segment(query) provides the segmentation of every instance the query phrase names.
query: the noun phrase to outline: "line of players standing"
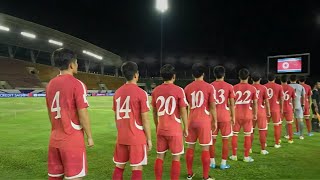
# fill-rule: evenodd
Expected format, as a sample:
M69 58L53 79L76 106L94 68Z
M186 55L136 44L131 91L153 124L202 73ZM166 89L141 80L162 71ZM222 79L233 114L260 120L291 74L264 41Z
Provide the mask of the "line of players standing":
M183 89L173 84L176 78L175 68L170 65L166 65L161 68L161 73L164 83L155 88L152 94L153 117L157 132L157 158L154 165L155 179L162 179L164 158L167 151L170 150L172 154L171 179L179 179L181 166L180 158L184 151L183 138L188 145L186 152L187 179L191 180L194 176L193 168L194 150L197 139L202 148L201 158L203 170L202 175L203 179L215 179L209 176L209 168L216 168L215 155L215 143L219 130L222 137L222 159L219 168L223 170L231 167L227 164L228 154L228 144L230 136L232 143L232 155L228 158L237 162L238 134L242 128L244 133L244 156L243 161L249 163L255 161L250 155L253 139L253 130L257 126L259 130L259 137L261 148L261 154L265 155L269 153L266 149L267 143L268 122L272 120L274 127L275 148L280 148L281 139L282 119L286 119L286 137L289 143L293 143L293 134L292 125L294 116L298 122L300 139L304 139L303 134L303 121L304 113L308 117L311 92L311 88L302 81L302 85L297 84L297 77L292 75L288 86L288 78L285 74L281 77L282 85L275 84L276 76L268 73L268 84L260 85L261 76L257 73L253 73L251 77L253 85L248 84L250 73L247 69L240 69L239 74L240 83L234 86L224 82L225 71L224 67L218 66L214 68L215 81L211 84L204 82L205 67L200 64L193 64L192 71L195 80ZM138 81L138 74L137 65L132 62L126 62L122 67L122 71L128 82L115 93L114 100L114 110L117 115L116 119L118 130L118 137L114 157L116 167L112 179L122 179L125 165L128 160L133 168L133 173L142 172L142 165L146 165L146 148L150 150L152 145L149 125L146 125L148 118L144 115L149 109L149 103L144 91L136 89L132 91L131 85ZM309 136L310 134L310 121L306 117ZM128 118L134 120L128 124L122 120ZM142 177L142 173L131 177L138 180L134 177ZM138 108L138 110L130 109L130 107ZM133 112L135 118L130 117ZM124 132L130 130L131 132Z

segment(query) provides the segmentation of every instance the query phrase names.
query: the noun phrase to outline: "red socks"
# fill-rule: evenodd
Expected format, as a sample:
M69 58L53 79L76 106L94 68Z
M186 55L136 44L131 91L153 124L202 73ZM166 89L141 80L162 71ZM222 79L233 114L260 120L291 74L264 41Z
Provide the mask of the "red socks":
M260 140L261 150L265 150L266 138L267 130L260 130L259 132L259 136Z
M63 176L57 177L50 177L50 175L48 179L51 180L63 180Z
M120 167L115 167L113 174L112 180L123 180L123 175L124 169L118 168Z
M163 161L164 160L160 159L157 158L155 162L154 170L155 174L156 180L160 180L162 179L163 167Z
M223 138L222 141L223 145L222 143L222 158L223 160L227 160L229 151L228 144L228 139Z
M201 160L202 160L203 172L203 176L204 178L208 178L209 177L210 161L210 155L209 151L202 151Z
M280 131L279 126L276 126L275 124L274 128L274 132L275 144L279 144L280 135Z
M238 136L237 135L233 135L232 138L232 155L236 156L237 154L237 150L238 144L237 139L238 141Z
M172 161L171 170L171 180L179 180L180 176L180 170L181 168L180 161Z
M311 126L309 118L308 119L304 119L306 120L306 124L308 133L312 132L311 131Z
M142 171L140 170L134 170L132 171L131 180L142 180Z
M186 154L187 171L187 173L190 175L194 174L193 173L192 168L193 164L194 152L194 150L190 148L188 148Z
M249 152L251 148L251 136L250 135L248 136L245 135L244 138L244 157L248 157L249 156Z
M251 146L253 144L254 136L254 129L253 132L251 134L251 144L252 142Z
M214 158L215 156L215 147L216 139L213 139L213 143L214 144L210 145L209 153L210 151L210 158Z
M292 124L287 124L288 130L289 140L292 140L293 138L293 129Z

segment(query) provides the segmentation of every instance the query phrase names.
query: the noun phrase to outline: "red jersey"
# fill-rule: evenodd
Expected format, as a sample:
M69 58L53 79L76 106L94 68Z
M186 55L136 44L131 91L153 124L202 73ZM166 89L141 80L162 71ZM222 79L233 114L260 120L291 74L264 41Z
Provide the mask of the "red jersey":
M310 107L306 105L309 105L310 104L309 100L310 100L311 95L312 97L312 90L310 86L306 84L301 84L305 89L306 94L305 95L305 105L308 107Z
M273 82L268 82L270 83L265 84L266 89L267 87L267 91L270 107L270 111L273 112L280 112L280 100L283 99L283 91L282 86L277 84Z
M210 103L215 102L215 91L213 86L208 83L204 81L193 81L193 82L186 86L185 88L185 92L187 100L190 105L190 112L188 121L191 127L192 126L198 126L196 125L202 126L200 125L210 126L211 122L210 107Z
M290 86L291 85L285 84L283 85L282 86L284 94L283 113L284 112L293 112L293 108L292 103L293 99L296 97L295 93L295 89Z
M213 85L216 91L216 106L217 118L218 122L226 122L231 120L230 117L229 107L228 104L228 100L235 97L233 86L226 82L222 81L215 81L210 85Z
M247 83L240 83L234 86L235 96L235 114L237 119L253 119L253 115L252 106L253 100L256 100L257 98L257 93L255 87Z
M260 84L254 84L252 85L256 88L257 92L257 97L258 99L257 103L258 109L259 114L261 110L264 111L266 110L264 105L265 105L264 103L267 98L268 100L267 88L264 86Z
M152 96L152 106L157 109L158 119L157 135L168 136L182 136L182 129L180 115L180 108L189 106L186 100L185 94L182 88L173 84L163 83L154 89Z
M50 139L50 146L58 148L73 147L84 147L84 135L79 119L77 110L89 107L88 102L86 98L86 94L87 90L85 85L81 81L77 79L71 75L67 74L65 75L60 75L52 79L49 83L46 88L46 102L48 110L50 113L50 120L52 125Z
M130 145L137 145L146 144L146 137L143 128L142 119L141 114L149 111L150 110L149 106L148 95L145 91L140 88L135 84L125 84L119 88L115 93L113 100L113 110L115 111L116 123L118 132L117 137L117 144Z

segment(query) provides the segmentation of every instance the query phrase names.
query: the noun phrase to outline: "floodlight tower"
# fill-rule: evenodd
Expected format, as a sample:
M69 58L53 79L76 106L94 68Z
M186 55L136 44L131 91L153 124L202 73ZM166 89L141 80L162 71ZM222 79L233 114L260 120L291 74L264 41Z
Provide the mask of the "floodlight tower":
M162 67L163 53L163 14L167 11L168 7L168 0L156 0L156 8L161 14L161 32L160 36L161 40L160 45L160 68Z

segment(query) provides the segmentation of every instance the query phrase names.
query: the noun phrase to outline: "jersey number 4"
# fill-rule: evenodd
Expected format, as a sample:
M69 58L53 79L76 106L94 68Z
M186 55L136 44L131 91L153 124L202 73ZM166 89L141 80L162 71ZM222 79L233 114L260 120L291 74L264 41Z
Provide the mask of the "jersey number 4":
M56 114L55 119L60 119L61 117L61 113L60 100L59 102L60 96L60 91L57 91L55 94L54 98L51 105L51 112L57 112L57 116ZM55 107L53 106L56 105Z

